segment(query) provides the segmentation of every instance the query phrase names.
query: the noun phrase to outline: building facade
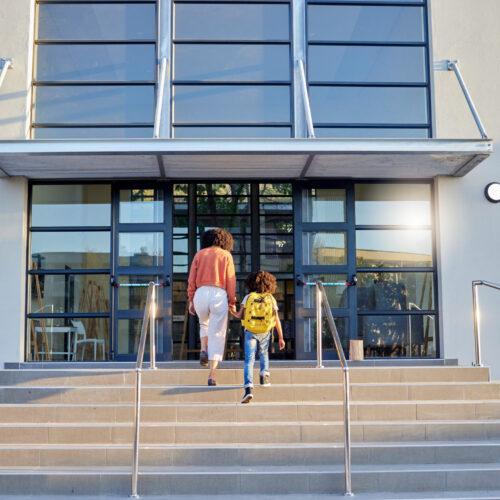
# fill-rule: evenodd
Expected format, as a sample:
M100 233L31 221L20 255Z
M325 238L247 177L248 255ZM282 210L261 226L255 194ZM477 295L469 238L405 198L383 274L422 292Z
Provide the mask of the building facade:
M327 294L346 351L350 340L363 340L365 359L458 359L463 365L474 361L474 346L471 281L482 279L500 283L497 261L499 205L484 198L484 186L499 180L493 140L500 125L496 95L499 68L490 63L500 57L495 20L500 13L496 0L443 0L311 0L241 1L175 0L97 1L5 0L0 8L2 57L13 60L0 88L0 214L4 231L0 241L2 282L0 308L4 317L2 362L129 360L135 359L146 288L119 285L158 283L157 360L196 360L199 347L195 321L186 312L186 278L203 230L223 226L233 234L239 298L244 296L243 280L250 270L265 269L276 275L286 349L272 354L275 359L301 360L315 358L315 297L311 281L328 281ZM496 332L498 295L481 289L481 323L484 362L500 373ZM480 134L449 61L456 59L488 133ZM225 359L243 358L240 323L230 321ZM330 334L324 329L324 357L336 357Z

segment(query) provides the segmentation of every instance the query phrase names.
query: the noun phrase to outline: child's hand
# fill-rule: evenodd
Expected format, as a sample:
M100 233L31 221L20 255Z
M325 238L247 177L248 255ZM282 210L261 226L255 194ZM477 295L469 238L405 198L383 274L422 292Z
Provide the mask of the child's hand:
M189 314L190 314L194 316L196 315L196 311L193 302L189 302L189 309L188 307Z
M279 349L282 350L284 349L286 345L284 340L285 339L281 338L279 340Z

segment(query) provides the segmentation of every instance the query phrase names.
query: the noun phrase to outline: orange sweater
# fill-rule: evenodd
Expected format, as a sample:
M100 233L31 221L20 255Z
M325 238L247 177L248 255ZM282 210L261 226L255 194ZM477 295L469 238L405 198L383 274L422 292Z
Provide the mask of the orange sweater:
M217 246L213 246L201 250L196 253L191 265L188 282L188 297L191 302L197 289L203 286L215 286L226 290L230 304L234 304L236 301L235 295L236 279L232 255L227 251Z

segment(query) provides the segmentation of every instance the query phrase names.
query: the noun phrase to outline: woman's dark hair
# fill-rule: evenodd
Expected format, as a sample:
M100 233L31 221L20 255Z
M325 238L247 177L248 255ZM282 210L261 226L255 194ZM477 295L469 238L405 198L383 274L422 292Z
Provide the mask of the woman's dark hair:
M269 293L273 294L276 289L276 280L275 276L270 273L265 271L259 270L260 271L253 272L248 275L245 281L245 285L247 289L251 292L264 293Z
M201 249L207 248L213 246L217 246L225 250L230 251L233 249L233 238L231 234L227 231L223 229L219 228L215 228L204 232L201 237Z

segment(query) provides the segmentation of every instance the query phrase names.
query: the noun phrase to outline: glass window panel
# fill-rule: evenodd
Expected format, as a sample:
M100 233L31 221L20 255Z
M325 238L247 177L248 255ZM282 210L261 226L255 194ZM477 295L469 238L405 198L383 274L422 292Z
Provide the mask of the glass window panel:
M37 123L66 123L70 124L89 123L103 123L120 124L148 122L153 122L154 100L154 86L114 86L110 85L82 86L75 85L73 86L49 86L35 87L35 119Z
M174 120L178 123L218 123L286 122L290 122L290 87L286 85L258 86L236 85L227 85L223 86L215 85L174 85Z
M346 247L346 232L303 232L303 265L345 265L347 262Z
M260 269L273 273L293 273L293 255L272 255L260 254Z
M32 190L31 215L31 227L48 226L111 226L111 186L104 184L85 184L83 185L33 185Z
M347 46L336 46L310 45L308 63L309 71L309 80L314 81L361 82L393 82L397 83L414 82L426 82L425 47Z
M198 234L210 229L220 227L232 233L250 233L251 229L251 225L250 216L221 216L201 216L197 217Z
M431 224L431 188L429 184L355 184L355 209L356 223L366 225L370 224L389 225L405 225L418 226Z
M270 183L268 184L259 184L259 194L262 196L292 196L292 184L288 183Z
M196 192L198 197L203 196L242 196L250 194L250 184L233 183L229 184L221 183L211 183L209 184L196 184Z
M429 128L350 128L328 127L315 127L315 133L316 137L321 138L429 138Z
M398 123L409 124L426 124L428 119L427 114L427 105L426 88L403 87L340 87L312 86L310 92L312 115L317 123L367 124L371 123L390 124Z
M316 352L316 318L306 318L304 321L304 352ZM342 317L338 318L334 318L335 323L347 360L348 358L349 339L348 328L348 318ZM322 328L322 352L336 352L332 334L326 318L323 315Z
M324 288L331 308L348 308L348 286L329 286L325 285ZM320 279L323 283L345 283L349 277L345 274L315 274L311 275L304 275L304 282L315 282ZM316 308L316 286L306 285L304 287L304 308Z
M175 138L291 138L291 127L266 127L252 126L230 127L225 126L209 127L173 127Z
M31 295L29 312L38 314L71 313L79 312L92 313L109 313L109 307L110 276L106 274L100 275L67 274L63 275L29 275Z
M421 42L425 41L424 26L424 9L420 7L383 6L308 5L308 34L309 40L337 41L356 41L375 42L379 41L392 42Z
M234 243L233 252L251 254L251 241L252 239L250 235L247 236L245 235L232 234Z
M289 39L289 6L285 4L225 4L195 3L191 4L177 3L175 7L175 39L180 40L190 39L207 40L284 40Z
M174 210L175 214L183 214L187 215L188 213L188 198L186 197L175 196L174 199Z
M91 232L31 232L31 269L110 269L110 235L109 231Z
M357 307L361 310L434 310L434 286L433 273L393 273L381 272L379 273L357 273L358 280L356 288L357 296Z
M123 232L119 234L119 266L141 267L150 266L162 266L164 254L163 247L163 233L159 232L151 233L144 232L134 233L129 233Z
M119 5L107 4L89 4L84 5L70 4L38 4L39 15L38 20L38 40L130 40L155 39L155 4L123 4Z
M234 255L233 253L233 260L236 273L237 272L244 272L248 273L252 270L251 265L251 256L249 255Z
M120 189L119 220L120 223L159 223L163 222L163 213L164 209L163 194L163 190L159 189Z
M29 350L28 361L100 361L109 359L109 318L45 318L28 320Z
M431 267L433 264L432 253L432 235L430 230L356 230L356 265L359 267Z
M261 195L259 199L259 212L262 214L269 212L292 212L293 208L293 202L292 197L264 196Z
M115 81L119 82L128 81L155 81L155 44L112 44L72 45L59 44L55 45L36 45L36 81Z
M303 222L345 222L346 218L346 193L345 189L304 189L302 197Z
M139 310L144 311L148 292L148 287L118 287L118 308L121 310ZM152 281L156 283L161 282L161 280L158 276L132 275L119 275L119 284L126 284L135 283L146 284ZM157 285L156 290L157 298L155 303L160 306L163 302L163 287Z
M117 321L118 325L117 340L117 350L116 354L137 354L140 339L142 323L142 318L140 319L120 319ZM145 353L149 353L149 339L146 339Z
M246 196L205 196L197 198L197 214L229 214L250 213L250 199Z
M283 235L265 235L260 237L260 251L263 253L274 253L278 254L287 253L293 253L293 236Z
M268 234L293 234L293 217L279 214L280 215L270 215L260 216L260 229L261 233Z
M431 315L364 316L358 316L358 337L363 340L365 357L436 357L436 341L435 316Z
M229 45L213 44L175 44L174 75L175 80L232 81L243 81L290 80L290 45L233 44Z
M98 127L94 128L90 127L83 128L75 127L34 127L32 130L32 135L34 139L86 139L141 138L153 138L153 127Z
M179 231L174 229L173 238L173 260L174 272L177 273L188 272L188 237L187 233L183 234L179 234Z

